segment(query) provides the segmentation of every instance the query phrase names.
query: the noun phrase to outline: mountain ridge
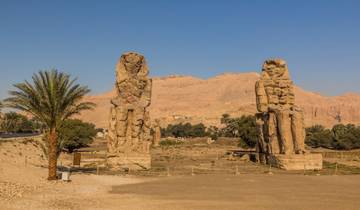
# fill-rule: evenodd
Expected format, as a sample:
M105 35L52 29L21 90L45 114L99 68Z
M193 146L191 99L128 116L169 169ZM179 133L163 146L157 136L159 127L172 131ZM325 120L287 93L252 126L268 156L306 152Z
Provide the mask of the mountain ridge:
M173 75L162 77L153 77L153 86L152 103L150 107L150 114L152 119L159 118L163 126L170 123L188 122L219 126L222 114L227 113L233 116L250 115L256 113L255 95L254 86L260 75L255 72L238 73L232 72L228 72L204 79L193 76L181 75ZM298 86L295 86L295 93L296 103L303 108L306 126L310 126L316 124L321 124L328 127L338 123L347 123L360 124L360 94L351 92L336 96L323 96L318 93L305 90ZM115 89L101 94L87 96L85 100L93 102L98 106L92 111L86 111L78 118L94 123L99 127L106 128L107 124L111 98L115 97Z

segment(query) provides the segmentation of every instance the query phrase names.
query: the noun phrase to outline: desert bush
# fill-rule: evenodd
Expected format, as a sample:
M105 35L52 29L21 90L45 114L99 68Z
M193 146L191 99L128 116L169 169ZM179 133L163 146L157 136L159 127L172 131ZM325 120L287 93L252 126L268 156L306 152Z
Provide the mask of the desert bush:
M93 142L93 140L97 133L97 128L96 130L94 124L84 122L80 120L74 119L69 119L64 121L63 125L57 130L58 136L57 146L56 152L56 156L58 157L62 151L71 153L75 150L81 148L86 147ZM42 150L46 157L48 157L48 133L43 136L43 140L40 146Z
M256 120L254 116L248 115L250 116L244 116L233 118L231 118L229 114L224 114L221 120L221 121L224 126L223 128L219 130L219 136L228 137L239 138L239 145L243 147L251 147L251 148L255 147L257 140Z
M315 125L308 128L306 128L306 134L305 143L309 146L316 148L318 147L331 148L333 147L332 142L332 132L328 129L321 125Z
M339 125L335 125L332 129L333 139L333 146L337 149L345 149L343 150L355 149L360 148L360 127L352 124L345 125L341 124L337 124Z
M182 137L203 137L207 135L206 131L206 127L201 123L199 124L193 125L189 123L184 123L186 124L179 123L181 124L169 124L166 128L160 129L162 130L161 132L163 137L177 137L175 138Z
M215 126L210 126L209 129L208 127L206 132L208 137L209 137L213 140L218 140L219 136L220 138L220 134L219 130L221 130Z
M183 144L183 142L175 140L167 139L160 141L160 146L164 146L166 147L170 146L174 146Z
M97 133L97 129L96 129L94 124L84 122L80 120L74 119L67 119L63 124L58 131L59 134L58 139L59 137L58 146L59 150L65 150L71 153L76 149L77 149L88 146L88 144L92 143L93 142L93 138L95 137Z

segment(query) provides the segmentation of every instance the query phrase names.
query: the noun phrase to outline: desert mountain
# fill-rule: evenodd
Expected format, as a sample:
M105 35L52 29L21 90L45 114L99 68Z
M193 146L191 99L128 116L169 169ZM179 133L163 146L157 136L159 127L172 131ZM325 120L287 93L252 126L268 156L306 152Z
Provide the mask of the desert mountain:
M254 86L260 75L256 73L228 73L207 79L201 79L189 76L173 76L158 78L153 78L153 90L152 103L150 109L152 119L159 118L163 125L170 123L185 122L197 123L201 122L207 125L219 125L222 114L227 113L232 116L249 115L253 115L256 111ZM305 124L308 126L316 124L321 124L328 127L338 123L349 123L360 124L360 94L347 94L339 96L327 97L295 87L295 91L296 103L303 108L305 116ZM95 123L98 127L107 128L110 105L110 99L115 96L115 91L111 91L104 94L93 96L89 96L85 99L97 104L96 110L84 112L80 117L81 119Z

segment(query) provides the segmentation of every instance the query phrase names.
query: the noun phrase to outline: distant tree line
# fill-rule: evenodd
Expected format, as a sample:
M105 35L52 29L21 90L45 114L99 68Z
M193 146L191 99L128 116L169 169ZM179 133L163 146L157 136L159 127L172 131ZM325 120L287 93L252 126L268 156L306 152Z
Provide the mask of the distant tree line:
M62 151L72 152L76 149L80 148L85 147L92 142L98 131L93 124L84 122L80 120L74 119L68 119L64 121L61 127L58 128L58 150L57 148L58 154ZM0 131L4 133L41 133L46 129L44 125L39 121L34 118L29 119L27 116L14 112L9 112L4 114L3 115L0 124Z
M178 124L169 124L166 128L162 128L161 131L163 137L177 137L175 138L184 137L204 137L208 135L206 131L206 126L203 124L202 123L194 125L193 125L189 123L182 124L184 123L180 123Z
M34 118L30 119L27 117L23 115L19 114L15 112L8 112L3 115L1 120L0 123L0 131L6 133L29 133L40 132L43 127L41 123L37 120Z
M256 120L254 116L231 117L229 114L223 114L221 121L222 126L220 128L213 126L207 127L203 124L199 124L193 125L189 123L182 124L182 123L173 125L171 124L162 129L162 137L210 137L216 141L219 137L224 137L239 138L239 146L254 148L256 145L257 139ZM339 150L347 150L360 148L360 126L356 126L352 124L345 125L341 124L337 124L330 129L328 129L321 125L316 125L306 128L306 136L305 141L306 145L314 148L321 147Z
M206 127L203 123L193 125L190 123L171 124L166 127L162 129L162 137L199 137L210 137L216 141L219 137L227 137L238 138L240 146L247 147L255 147L257 139L255 116L244 116L232 118L228 114L224 114L221 119L222 128L219 128L214 126Z
M332 129L328 129L321 125L315 125L310 127L306 129L306 139L305 141L307 145L315 148L318 147L322 147L330 149L345 150L356 149L360 148L360 126L356 126L352 124L345 125L341 124L336 124Z

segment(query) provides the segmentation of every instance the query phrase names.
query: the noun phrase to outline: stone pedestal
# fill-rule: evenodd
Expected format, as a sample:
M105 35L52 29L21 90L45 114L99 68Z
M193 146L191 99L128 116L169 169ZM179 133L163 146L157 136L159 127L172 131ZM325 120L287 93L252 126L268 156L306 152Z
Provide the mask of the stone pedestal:
M268 161L271 166L286 170L318 170L322 169L322 155L320 154L294 154L290 155L278 154L272 154L274 155L270 155Z
M122 169L139 170L150 169L151 167L151 158L150 154L130 154L132 155L118 154L120 155L112 156L108 156L107 159L107 165L111 167L113 169Z

